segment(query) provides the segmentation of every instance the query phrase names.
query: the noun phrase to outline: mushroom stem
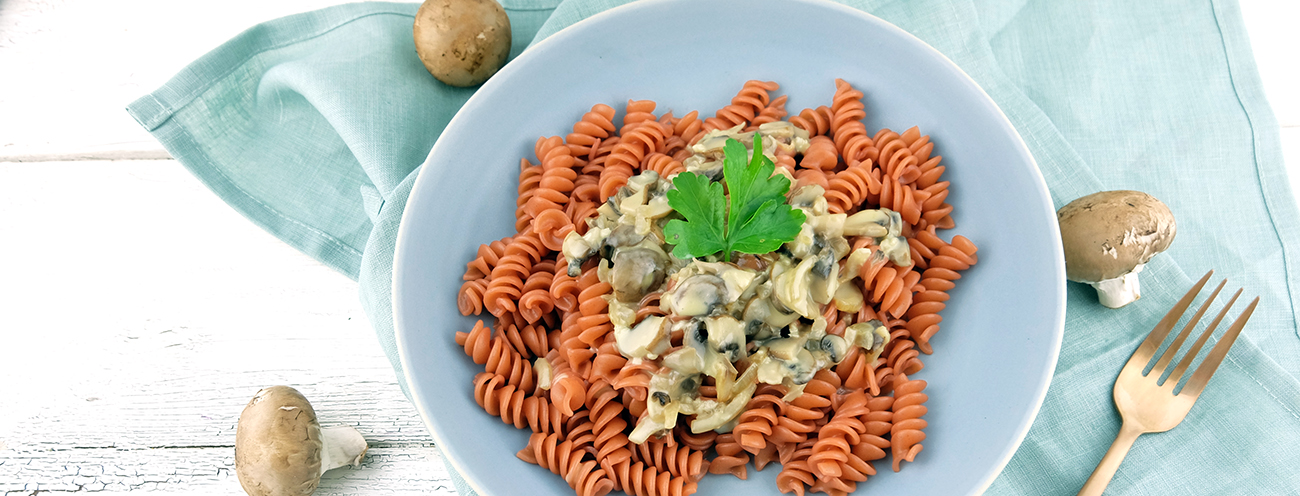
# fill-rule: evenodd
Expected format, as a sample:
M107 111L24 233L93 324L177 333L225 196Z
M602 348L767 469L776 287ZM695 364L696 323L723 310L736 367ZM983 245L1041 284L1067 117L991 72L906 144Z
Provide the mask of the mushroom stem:
M1143 265L1139 264L1130 272L1118 277L1097 282L1090 284L1096 289L1100 302L1105 306L1111 308L1119 308L1140 298L1140 286L1138 274L1143 269Z
M368 444L361 434L353 428L348 426L321 428L322 453L321 458L321 475L332 469L348 465L357 466L368 450Z

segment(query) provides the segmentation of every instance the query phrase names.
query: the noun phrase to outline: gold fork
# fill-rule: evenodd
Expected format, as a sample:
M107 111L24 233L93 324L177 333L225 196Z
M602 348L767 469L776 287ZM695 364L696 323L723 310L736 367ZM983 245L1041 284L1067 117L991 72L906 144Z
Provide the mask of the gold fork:
M1226 355L1259 302L1257 296L1220 339L1178 394L1174 394L1175 386L1215 329L1241 294L1240 288L1208 326L1173 370L1163 385L1158 384L1159 378L1200 319L1223 288L1227 280L1222 281L1173 341L1148 374L1142 374L1158 348L1212 275L1211 270L1180 300L1157 325L1135 352L1119 374L1114 387L1114 400L1123 420L1121 429L1112 445L1078 494L1082 496L1093 496L1102 494L1137 437L1144 433L1165 432L1175 427L1183 420Z

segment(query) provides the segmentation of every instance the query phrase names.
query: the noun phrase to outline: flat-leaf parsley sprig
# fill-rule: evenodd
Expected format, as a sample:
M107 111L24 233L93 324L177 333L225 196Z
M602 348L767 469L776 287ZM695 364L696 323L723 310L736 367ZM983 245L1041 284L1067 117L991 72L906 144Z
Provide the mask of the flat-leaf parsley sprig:
M764 254L774 251L797 236L805 219L803 212L787 205L785 195L790 189L790 180L783 175L774 175L775 164L762 153L761 135L754 133L754 154L751 160L744 145L735 139L727 139L724 148L724 179L728 195L724 195L723 186L704 176L690 172L682 172L673 179L674 189L667 191L668 204L685 218L670 220L664 228L666 242L675 245L673 255L682 259L703 257L722 252L724 261L730 261L732 251L753 254Z

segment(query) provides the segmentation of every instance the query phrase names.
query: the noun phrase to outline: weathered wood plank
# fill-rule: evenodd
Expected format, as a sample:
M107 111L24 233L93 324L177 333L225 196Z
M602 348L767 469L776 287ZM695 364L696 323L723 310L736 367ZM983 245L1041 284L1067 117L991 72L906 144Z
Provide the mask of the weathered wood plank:
M422 421L401 393L391 369L360 309L355 283L286 246L233 212L172 160L22 164L0 162L0 258L12 262L4 270L0 294L5 320L5 340L0 352L0 460L0 491L124 489L134 485L187 494L238 492L226 473L233 459L234 432L239 413L258 388L280 383L297 387L311 400L324 425L354 425L373 446L365 466L331 478L332 494L424 494L448 484Z
M243 493L234 472L233 447L203 448L82 449L21 453L0 451L0 495L22 495L69 492L130 491L150 491L189 495L227 495ZM360 494L423 495L451 496L456 493L443 468L441 460L433 448L376 448L371 448L360 467L338 469L324 475L316 496L344 496Z

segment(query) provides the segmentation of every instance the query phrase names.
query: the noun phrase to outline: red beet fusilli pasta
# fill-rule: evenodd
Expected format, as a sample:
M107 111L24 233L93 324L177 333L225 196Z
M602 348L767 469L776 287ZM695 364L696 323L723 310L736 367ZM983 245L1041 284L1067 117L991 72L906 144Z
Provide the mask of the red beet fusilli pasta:
M690 495L705 474L730 474L741 479L773 462L782 465L776 483L781 492L847 494L876 474L875 462L890 457L893 471L917 459L926 435L926 381L910 378L924 369L923 357L933 353L951 288L978 259L975 243L960 235L945 241L939 231L954 227L949 187L934 143L918 129L867 131L862 92L838 79L828 105L802 110L787 121L786 99L775 82L748 81L728 104L704 119L698 111L658 114L653 100L628 100L621 120L615 107L598 102L565 135L538 138L533 157L521 159L515 235L482 245L466 267L456 305L464 315L494 315L492 326L481 320L454 340L483 371L473 379L474 401L507 424L534 432L516 456L560 475L578 496L601 496L616 490L632 495ZM805 214L800 234L770 254L679 259L665 243L664 224L679 216L665 198L675 176L688 172L719 182L723 173L724 144L735 141L768 158L791 185L787 204Z

